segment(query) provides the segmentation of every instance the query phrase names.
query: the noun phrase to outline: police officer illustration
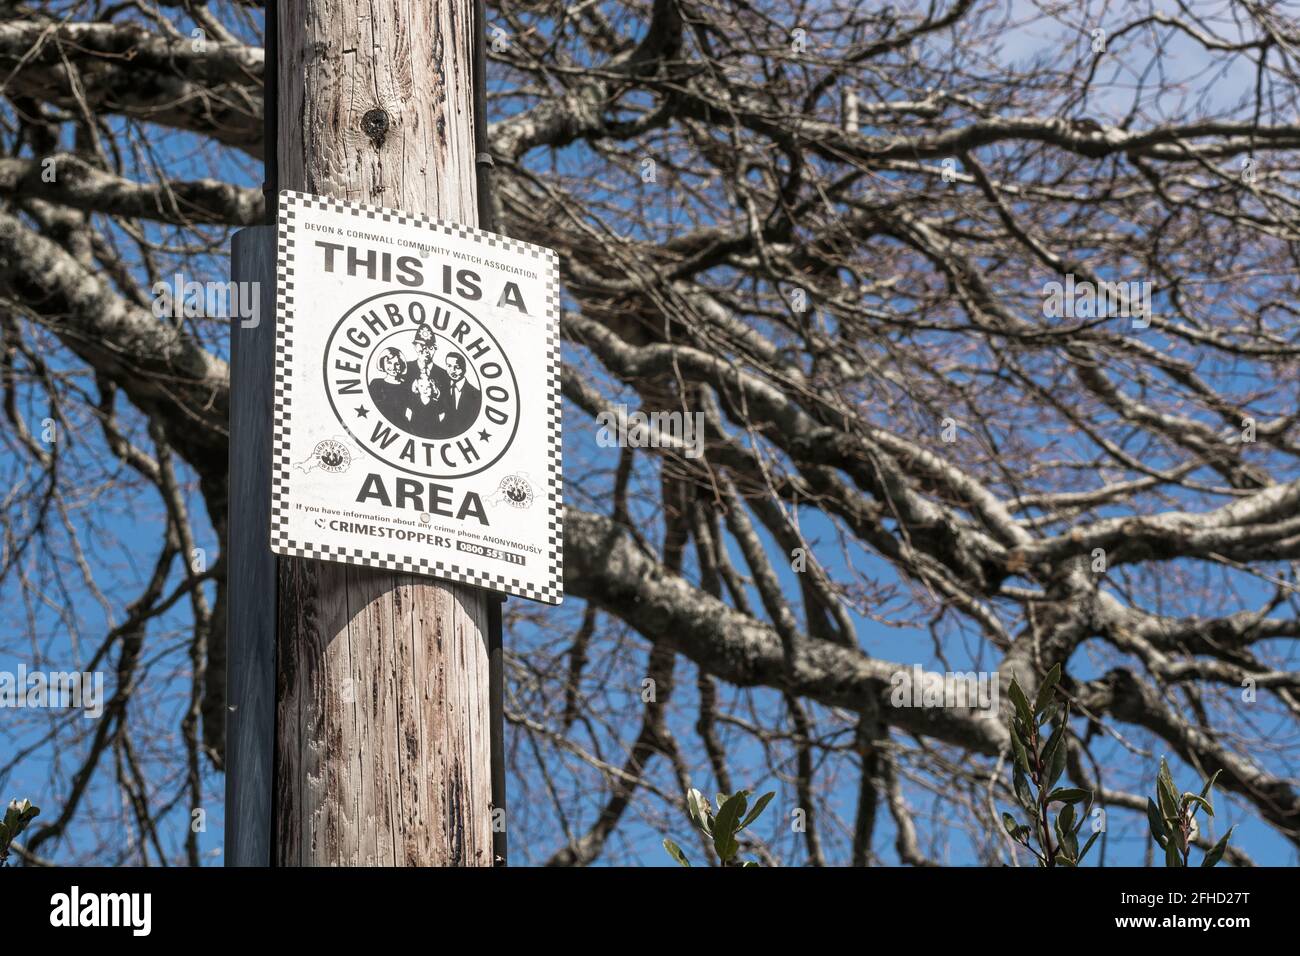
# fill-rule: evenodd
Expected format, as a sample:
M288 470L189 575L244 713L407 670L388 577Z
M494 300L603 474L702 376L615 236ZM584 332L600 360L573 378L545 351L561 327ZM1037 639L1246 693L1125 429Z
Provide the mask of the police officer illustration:
M415 345L417 355L415 373L409 389L412 393L408 431L425 438L447 438L447 430L443 419L447 412L451 386L451 380L447 371L437 365L436 361L437 339L429 325L422 325L416 330Z

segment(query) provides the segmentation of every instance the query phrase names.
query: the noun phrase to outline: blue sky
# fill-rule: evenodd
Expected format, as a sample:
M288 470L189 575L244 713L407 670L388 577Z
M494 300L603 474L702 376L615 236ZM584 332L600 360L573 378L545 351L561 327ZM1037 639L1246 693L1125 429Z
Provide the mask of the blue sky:
M114 495L73 498L68 520L89 544L85 558L119 619L122 605L137 593L151 571L164 513L155 493L112 462L92 421L78 421L62 448L68 466L92 478L106 472L122 484ZM12 615L34 621L35 647L12 632L0 644L0 670L43 659L51 669L78 668L114 621L89 590L76 584L80 571L56 529L50 548L56 563L32 567L51 599L44 606L20 594L11 581L0 586L0 598ZM166 776L179 745L179 722L188 703L187 608L184 601L150 625L144 672L157 706L134 717L155 738L136 755L161 795L172 795L180 788ZM65 784L80 755L38 743L43 731L65 715L38 710L3 714L10 741L35 747L9 773L0 773L0 795L28 797L51 810L60 802L48 788L52 778ZM605 509L616 453L596 446L594 425L584 413L565 404L565 454L570 502ZM734 727L720 730L736 770L736 783L758 792L776 788L779 795L755 829L761 837L798 858L787 812L795 801L789 784L770 775L744 776L768 763L761 747ZM211 175L253 187L261 182L261 168L246 158L206 149L191 137L167 133L148 144L178 179ZM75 854L102 845L107 862L127 841L125 814L106 763L92 784L83 814L69 831ZM817 557L837 579L847 579L866 561L878 582L899 585L898 610L907 610L907 589L878 558L838 547L838 531L816 510L805 509L799 522ZM892 660L933 664L931 635L919 628L887 626L866 615L854 614L861 646L867 653ZM564 643L582 615L579 601L555 611L526 608L530 619L517 621L506 636L507 649L536 649ZM1240 825L1233 842L1262 864L1296 865L1296 853L1273 830L1221 799L1219 825ZM617 730L628 742L639 724L639 677L634 666L594 661L588 671L606 702L627 715ZM680 661L672 721L675 734L693 750L694 784L711 795L716 785L705 775L692 730L697 704L693 665ZM614 843L645 865L672 865L660 847L659 819L641 819L639 803L629 811ZM1007 31L999 57L1009 63L1070 48L1069 30L1038 25ZM1138 815L1116 811L1107 822L1106 862L1139 863L1146 844L1146 824ZM199 838L206 863L221 863L223 777L208 771L205 778L207 829ZM1114 743L1097 748L1097 757L1116 772L1153 780L1160 750L1138 755ZM528 831L546 834L545 813L538 808L536 779L510 779L511 813L529 819ZM997 663L985 645L950 638L944 648L953 669L993 667ZM1237 69L1214 84L1214 107L1230 105L1249 90L1254 75ZM165 815L161 841L174 855L182 845L190 814L183 802ZM849 820L856 800L857 776L841 766L834 779L832 803ZM936 810L932 792L912 784L906 792L923 832L949 823L943 818L925 822ZM1261 605L1270 594L1256 580L1232 575L1233 609ZM1175 38L1167 53L1194 79L1207 67L1195 44ZM1102 120L1122 117L1129 104L1123 92L1114 90L1089 102L1088 113ZM191 486L189 497L195 528L210 560L217 551L198 493ZM552 820L548 838L529 848L513 841L512 859L523 863L531 851L542 858L559 846L559 828ZM1116 663L1080 652L1069 666L1076 679L1093 678ZM722 686L722 701L757 702L760 712L780 705L772 691L736 691ZM568 171L583 168L585 147L578 145L535 162ZM1271 726L1265 717L1257 735L1278 745L1295 747L1293 721ZM881 809L874 845L892 862L893 822ZM956 836L945 862L960 865L976 862L968 842ZM225 261L219 253L208 258L198 280L225 280ZM690 856L699 860L684 815L676 823L675 836ZM652 461L643 458L637 468L637 484L652 490L657 480ZM797 602L798 582L788 564L777 564L787 596ZM598 373L596 383L612 400L633 400ZM669 790L676 785L659 760L651 776L655 784ZM528 749L520 731L507 727L508 747L521 754ZM4 462L4 478L22 480L23 465L16 459ZM1175 778L1187 789L1195 788L1191 770L1176 763ZM591 370L595 364L566 345L565 360ZM29 421L40 421L49 411L29 401L22 414ZM580 832L600 805L597 799L573 825ZM644 640L626 637L637 649L630 659L644 660ZM646 527L654 526L649 509L633 498ZM211 346L224 355L227 347L217 339ZM511 601L512 614L526 602ZM168 590L181 582L174 572ZM1294 647L1285 648L1294 667ZM623 755L611 748L613 763Z

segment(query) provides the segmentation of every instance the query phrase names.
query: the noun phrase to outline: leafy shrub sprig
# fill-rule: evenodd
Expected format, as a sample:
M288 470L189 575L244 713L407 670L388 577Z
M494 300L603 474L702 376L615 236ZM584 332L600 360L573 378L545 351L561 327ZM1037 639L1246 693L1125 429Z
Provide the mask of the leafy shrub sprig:
M1200 830L1195 817L1198 810L1203 809L1209 817L1214 817L1213 790L1220 771L1216 771L1204 783L1199 796L1189 791L1179 795L1166 761L1162 757L1157 778L1157 800L1147 799L1147 814L1152 838L1165 852L1165 867L1187 867L1191 846ZM1200 866L1213 867L1220 861L1226 850L1233 827L1204 854Z
M1062 670L1057 663L1046 676L1032 705L1013 676L1009 691L1014 710L1011 721L1011 736L1014 754L1013 791L1020 806L1028 815L1029 823L1023 823L1010 813L1002 812L1002 823L1011 839L1031 852L1041 867L1079 866L1099 835L1095 831L1080 849L1078 837L1092 806L1092 792L1076 788L1054 788L1065 769L1067 746L1064 738L1068 725L1068 704L1062 703L1054 692ZM1054 822L1050 817L1052 804L1061 805ZM1054 723L1054 729L1045 737L1045 726ZM1083 809L1076 815L1076 806L1080 803Z
M0 823L0 867L6 864L13 842L39 813L39 808L32 806L29 800L11 800Z
M692 824L710 841L723 867L754 867L760 865L754 861L741 861L737 859L740 848L738 834L756 820L774 796L774 792L765 793L756 800L752 808L747 805L750 791L742 790L730 795L718 794L716 816L705 795L692 787L686 795L687 812ZM663 842L664 848L680 866L690 867L691 863L677 844L666 838Z

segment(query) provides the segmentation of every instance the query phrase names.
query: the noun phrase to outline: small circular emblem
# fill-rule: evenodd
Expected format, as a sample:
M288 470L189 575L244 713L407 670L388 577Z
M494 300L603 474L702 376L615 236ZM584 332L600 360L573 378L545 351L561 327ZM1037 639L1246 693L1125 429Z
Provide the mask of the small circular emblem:
M351 462L351 455L347 447L338 441L326 440L318 443L313 451L313 457L322 470L333 473L340 473L347 470Z
M534 501L534 491L527 477L520 475L509 475L501 479L496 494L492 499L493 503L503 503L519 509L528 508Z

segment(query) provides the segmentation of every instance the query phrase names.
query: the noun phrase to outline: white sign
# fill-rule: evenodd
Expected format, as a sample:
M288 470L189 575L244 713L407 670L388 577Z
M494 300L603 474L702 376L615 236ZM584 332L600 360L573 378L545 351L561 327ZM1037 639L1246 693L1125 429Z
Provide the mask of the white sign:
M558 257L548 249L462 226L366 205L284 191L279 205L276 387L272 490L271 548L284 554L425 574L554 604L563 600Z

